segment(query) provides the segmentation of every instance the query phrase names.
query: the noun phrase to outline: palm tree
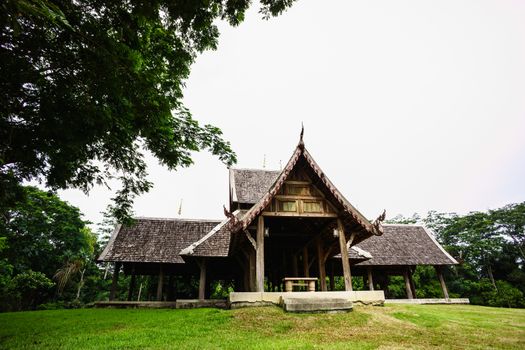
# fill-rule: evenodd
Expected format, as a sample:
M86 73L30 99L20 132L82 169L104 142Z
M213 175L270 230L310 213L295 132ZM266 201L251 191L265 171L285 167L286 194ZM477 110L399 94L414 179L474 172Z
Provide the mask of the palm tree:
M79 300L81 289L84 283L84 274L86 269L85 266L85 261L81 259L74 259L76 260L69 261L61 268L56 271L54 278L57 282L58 291L60 295L69 281L76 273L80 272L80 279L77 290L76 299L74 300Z

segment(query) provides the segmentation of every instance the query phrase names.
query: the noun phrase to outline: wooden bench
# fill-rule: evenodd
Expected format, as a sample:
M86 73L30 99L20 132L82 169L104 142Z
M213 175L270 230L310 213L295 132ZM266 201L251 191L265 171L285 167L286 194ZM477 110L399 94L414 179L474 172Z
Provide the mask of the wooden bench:
M307 287L308 292L315 292L316 288L316 283L318 280L318 278L312 277L286 277L282 279L285 287L285 292L291 292L293 291L293 287L296 286Z

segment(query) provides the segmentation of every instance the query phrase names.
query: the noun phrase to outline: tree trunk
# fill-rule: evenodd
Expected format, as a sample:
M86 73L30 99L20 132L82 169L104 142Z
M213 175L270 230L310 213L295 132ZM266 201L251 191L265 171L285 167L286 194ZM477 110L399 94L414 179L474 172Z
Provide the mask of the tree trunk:
M498 290L496 285L495 282L494 277L492 271L491 265L489 263L487 266L487 272L490 280L493 286L496 291Z
M83 287L84 281L84 274L86 269L85 268L81 270L80 279L80 280L77 291L76 295L76 299L74 300L79 300L81 289Z

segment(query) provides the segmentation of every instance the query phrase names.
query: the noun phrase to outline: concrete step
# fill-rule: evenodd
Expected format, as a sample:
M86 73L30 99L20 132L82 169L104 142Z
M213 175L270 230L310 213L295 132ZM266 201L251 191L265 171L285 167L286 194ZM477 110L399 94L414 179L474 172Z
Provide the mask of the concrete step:
M352 310L352 303L349 299L333 298L321 298L317 297L311 298L299 298L287 297L283 299L283 309L287 312L307 313L310 312L348 312Z

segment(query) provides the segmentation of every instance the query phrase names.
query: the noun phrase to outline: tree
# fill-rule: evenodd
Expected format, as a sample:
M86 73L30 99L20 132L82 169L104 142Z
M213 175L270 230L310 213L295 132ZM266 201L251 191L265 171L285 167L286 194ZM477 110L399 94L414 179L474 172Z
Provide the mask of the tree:
M84 228L81 233L86 237L86 241L90 244L86 245L64 264L64 266L57 270L54 277L58 284L58 292L62 293L67 284L76 274L80 274L80 279L78 283L75 301L79 300L82 287L84 286L84 278L87 266L94 257L94 250L97 238L88 228Z
M525 262L525 202L521 203L511 204L489 212L494 219L496 228L503 236L507 237L513 241L520 255L522 262Z
M191 152L207 149L227 165L235 164L236 158L229 144L221 138L221 130L211 125L199 125L182 103L182 93L185 81L197 54L217 47L219 33L214 21L222 19L235 26L242 22L250 0L177 1L173 0L131 1L89 0L75 2L62 0L7 0L0 4L0 144L0 203L14 203L17 199L10 190L25 180L40 179L51 189L75 187L87 192L95 184L108 185L109 179L118 178L122 186L117 192L111 211L118 219L128 219L134 197L149 190L152 184L147 180L147 171L142 150L148 150L170 169L192 164ZM261 0L261 12L265 18L281 14L294 0Z
M0 257L5 257L13 267L13 273L17 274L28 270L39 271L50 277L54 274L64 263L93 250L93 240L86 232L86 221L82 220L80 211L75 207L61 200L54 194L40 190L34 187L24 187L24 200L17 202L13 208L4 214L4 218L0 222L0 236L6 237L6 248L0 253Z
M29 186L22 188L24 193L21 200L15 203L11 209L5 212L0 222L0 309L11 310L34 308L44 302L60 302L64 305L74 300L79 303L89 301L81 297L87 278L90 286L98 290L103 271L96 266L95 253L101 253L96 236L87 226L88 222L83 221L79 209L63 201L54 194ZM57 283L56 289L52 288L55 284L50 279L54 277ZM90 300L97 292L89 291Z

